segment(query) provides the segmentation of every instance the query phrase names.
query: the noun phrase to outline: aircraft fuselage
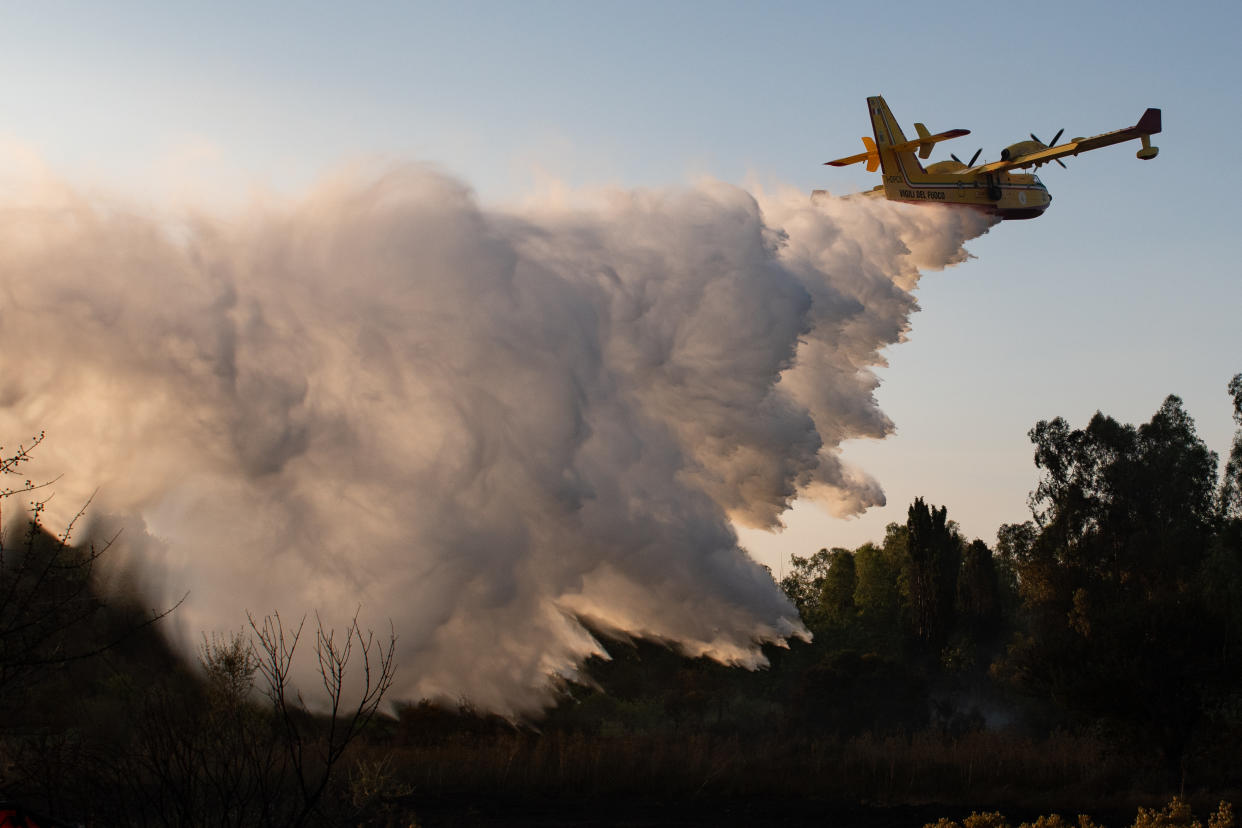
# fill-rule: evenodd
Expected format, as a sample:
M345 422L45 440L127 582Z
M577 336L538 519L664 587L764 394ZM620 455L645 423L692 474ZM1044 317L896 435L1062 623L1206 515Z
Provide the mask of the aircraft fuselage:
M870 192L876 195L883 195L891 200L915 204L935 203L958 206L967 206L1006 220L1028 219L1040 216L1051 204L1051 195L1036 175L1002 172L985 176L983 180L971 180L953 173L941 174L934 172L934 165L917 178L904 175L904 166L899 158L897 173L884 173L884 183ZM956 162L941 162L952 165Z

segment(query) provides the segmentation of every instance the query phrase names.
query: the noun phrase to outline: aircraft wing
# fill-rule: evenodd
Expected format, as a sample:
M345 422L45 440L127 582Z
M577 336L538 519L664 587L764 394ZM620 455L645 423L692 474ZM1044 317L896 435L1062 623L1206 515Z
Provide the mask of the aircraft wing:
M971 174L988 173L1046 163L1059 158L1080 153L1147 136L1161 132L1161 109L1148 108L1135 126L1087 138L1079 138L1064 144L1048 148L1006 160L989 163L970 170Z

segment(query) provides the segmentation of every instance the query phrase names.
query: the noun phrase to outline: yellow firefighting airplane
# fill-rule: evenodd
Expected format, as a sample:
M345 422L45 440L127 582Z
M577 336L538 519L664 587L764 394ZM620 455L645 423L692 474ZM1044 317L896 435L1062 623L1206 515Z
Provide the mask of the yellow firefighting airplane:
M1076 138L1065 144L1055 145L1064 130L1060 130L1048 146L1032 134L1030 140L1016 143L1002 150L1000 161L973 166L979 151L967 165L951 154L952 160L934 163L924 168L918 159L927 159L935 143L970 134L968 129L955 129L932 135L921 122L914 124L919 137L907 140L882 96L867 98L875 138L862 137L866 152L825 163L837 167L865 161L869 172L882 168L883 183L864 195L885 196L890 200L919 204L935 203L972 207L1005 219L1030 219L1042 214L1052 199L1037 175L1009 172L1055 161L1065 167L1060 158L1138 138L1143 144L1136 157L1147 161L1157 156L1158 148L1150 144L1150 135L1161 132L1161 110L1148 108L1135 126L1087 138Z

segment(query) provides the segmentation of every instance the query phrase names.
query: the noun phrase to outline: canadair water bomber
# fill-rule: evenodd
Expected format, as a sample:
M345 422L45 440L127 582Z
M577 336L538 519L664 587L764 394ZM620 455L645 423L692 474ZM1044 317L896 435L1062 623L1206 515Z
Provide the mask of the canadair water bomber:
M1051 196L1036 174L1015 172L1054 161L1064 167L1061 158L1139 138L1143 144L1136 157L1147 161L1156 157L1159 149L1151 144L1150 136L1161 131L1161 109L1149 108L1134 126L1087 138L1077 138L1060 145L1056 143L1064 130L1058 131L1048 145L1031 133L1030 140L1017 142L1001 150L1001 160L975 166L980 150L966 164L956 157L924 167L919 159L927 159L936 143L969 134L969 130L959 128L931 135L923 123L914 124L918 137L908 141L881 95L867 98L875 138L862 137L866 152L825 163L838 167L864 162L869 173L881 169L884 182L863 195L916 204L933 203L969 207L1006 219L1029 219L1041 215L1051 203Z

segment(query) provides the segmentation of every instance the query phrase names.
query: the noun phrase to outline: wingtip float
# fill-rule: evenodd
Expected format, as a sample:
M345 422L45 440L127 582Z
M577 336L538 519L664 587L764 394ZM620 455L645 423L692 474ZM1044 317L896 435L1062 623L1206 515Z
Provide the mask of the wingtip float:
M1086 138L1076 138L1063 144L1056 144L1063 131L1058 131L1048 145L1036 137L1010 145L1001 151L1001 160L975 166L979 151L966 164L952 154L949 160L923 166L919 159L928 159L935 144L969 134L969 130L959 128L933 134L921 123L914 124L918 138L907 139L881 95L867 98L875 138L863 136L865 152L830 161L826 165L839 167L864 162L868 171L882 170L883 183L863 194L914 204L934 203L978 209L1003 219L1029 219L1041 215L1051 203L1051 195L1035 173L1013 172L1053 162L1063 165L1061 158L1139 138L1143 146L1137 153L1138 159L1149 160L1156 157L1159 148L1152 145L1149 137L1161 131L1161 109L1149 108L1134 126Z

